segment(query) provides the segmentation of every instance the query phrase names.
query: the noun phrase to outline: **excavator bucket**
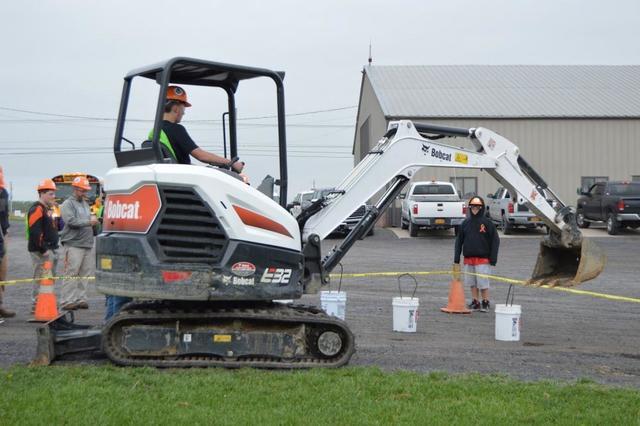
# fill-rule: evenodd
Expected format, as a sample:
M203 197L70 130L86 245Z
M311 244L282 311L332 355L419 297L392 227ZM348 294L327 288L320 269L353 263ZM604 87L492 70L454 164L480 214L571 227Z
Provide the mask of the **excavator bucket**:
M548 285L552 287L559 286L569 287L577 285L597 277L603 270L606 262L606 256L601 248L588 239L583 239L581 245L572 248L560 247L551 247L543 241L540 246L540 250L532 276L528 283L532 285Z
M70 353L87 352L95 352L100 350L101 346L101 329L90 327L92 326L75 324L75 320L73 312L65 312L37 329L37 345L36 356L30 364L34 366L50 365L57 358Z

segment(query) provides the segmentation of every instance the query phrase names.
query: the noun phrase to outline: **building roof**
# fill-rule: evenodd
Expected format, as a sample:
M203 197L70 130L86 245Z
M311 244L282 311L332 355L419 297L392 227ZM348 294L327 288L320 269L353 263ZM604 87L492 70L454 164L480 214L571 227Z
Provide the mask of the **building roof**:
M634 65L615 66L605 65L448 65L426 66L374 66L365 66L364 71L370 82L386 117L391 118L547 118L605 118L640 117L640 66Z

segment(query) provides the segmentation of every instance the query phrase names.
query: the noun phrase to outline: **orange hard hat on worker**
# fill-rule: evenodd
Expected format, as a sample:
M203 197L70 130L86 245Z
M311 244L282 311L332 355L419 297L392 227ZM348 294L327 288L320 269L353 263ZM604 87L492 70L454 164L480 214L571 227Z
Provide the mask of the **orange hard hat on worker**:
M477 196L475 196L471 198L468 204L470 205L468 206L474 206L472 205L483 207L484 205L483 199Z
M182 103L187 107L193 106L187 101L187 96L186 91L179 86L169 86L167 89L166 100L173 100L178 101Z
M72 182L72 186L83 190L88 190L92 189L87 178L83 176L78 176L74 178Z
M57 189L55 184L52 179L43 179L39 184L37 188L37 191L54 191Z

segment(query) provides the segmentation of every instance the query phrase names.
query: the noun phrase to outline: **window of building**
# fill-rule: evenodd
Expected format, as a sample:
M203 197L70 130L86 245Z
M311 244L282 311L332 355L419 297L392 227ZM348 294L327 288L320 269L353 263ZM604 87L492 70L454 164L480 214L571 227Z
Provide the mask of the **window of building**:
M462 198L468 198L474 195L477 195L477 177L450 177L450 182L453 183Z
M598 182L607 182L609 178L607 177L609 176L584 176L582 177L581 178L581 187L583 190L587 190L593 185Z

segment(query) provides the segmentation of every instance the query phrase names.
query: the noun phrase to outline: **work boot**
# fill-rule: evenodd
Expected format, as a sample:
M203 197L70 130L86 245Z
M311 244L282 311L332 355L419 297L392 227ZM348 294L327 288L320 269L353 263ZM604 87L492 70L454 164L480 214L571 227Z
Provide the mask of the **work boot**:
M16 315L15 312L9 310L1 306L0 307L0 317L6 318L10 318L15 316Z
M468 306L469 309L473 311L477 311L481 309L481 307L480 303L477 299L473 299L471 303Z
M490 304L489 300L483 300L482 303L480 310L482 312L489 312L490 310Z
M71 311L77 310L78 309L78 305L75 303L69 303L63 306L62 305L62 310Z
M79 301L81 302L77 302L76 305L77 309L88 309L89 307L88 303L85 301Z

